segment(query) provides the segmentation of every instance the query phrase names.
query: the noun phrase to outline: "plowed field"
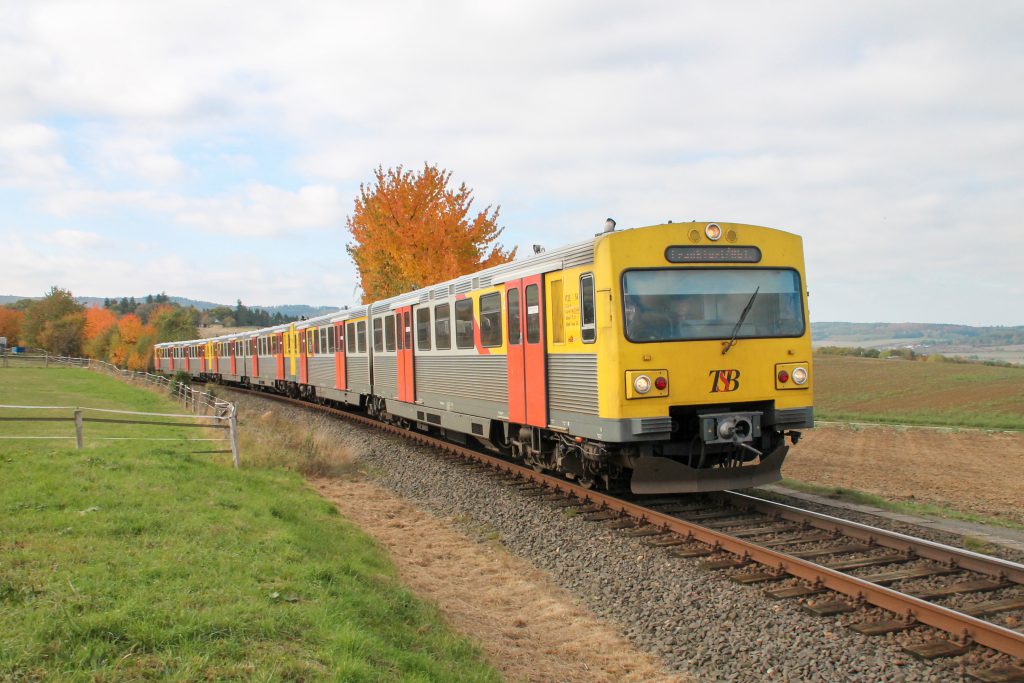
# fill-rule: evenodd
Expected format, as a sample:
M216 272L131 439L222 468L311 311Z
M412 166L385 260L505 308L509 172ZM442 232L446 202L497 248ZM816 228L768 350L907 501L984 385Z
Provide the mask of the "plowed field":
M890 500L933 504L1024 524L1024 434L885 427L852 428L827 426L804 431L802 440L790 453L783 468L785 477L823 486L847 488L871 493Z

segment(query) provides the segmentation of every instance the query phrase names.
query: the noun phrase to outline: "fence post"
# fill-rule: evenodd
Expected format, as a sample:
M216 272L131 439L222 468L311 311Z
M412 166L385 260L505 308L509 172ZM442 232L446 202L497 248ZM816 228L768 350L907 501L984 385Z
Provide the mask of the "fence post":
M239 469L239 453L237 427L237 416L233 405L229 417L229 431L234 468Z
M81 408L75 408L74 416L76 435L76 446L78 450L83 449L84 435L84 426Z
M49 367L49 357L48 352L44 352L44 367L47 368Z

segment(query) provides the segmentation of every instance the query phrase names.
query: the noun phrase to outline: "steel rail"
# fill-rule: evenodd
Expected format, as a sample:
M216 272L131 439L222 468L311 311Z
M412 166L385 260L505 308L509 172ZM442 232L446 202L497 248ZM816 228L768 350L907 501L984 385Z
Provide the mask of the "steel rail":
M634 518L725 551L824 588L895 613L909 622L917 622L945 632L964 643L973 642L1024 660L1024 634L823 566L752 543L607 494L584 488L565 480L466 447L350 412L323 405L262 392L251 392L256 395L303 407L312 408L417 441L463 457L484 463L495 469L575 497L581 500Z
M732 491L715 494L739 509L745 508L790 521L804 523L822 530L833 531L877 545L894 549L903 552L911 552L922 558L999 578L1003 578L1018 584L1024 584L1024 565L927 540L835 517Z

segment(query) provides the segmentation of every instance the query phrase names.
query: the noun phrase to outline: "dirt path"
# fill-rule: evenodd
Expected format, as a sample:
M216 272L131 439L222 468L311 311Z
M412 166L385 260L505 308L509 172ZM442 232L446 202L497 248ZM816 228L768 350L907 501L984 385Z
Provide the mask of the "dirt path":
M495 545L476 542L453 530L449 524L417 509L379 487L366 482L331 479L315 479L311 482L320 494L335 504L340 512L380 542L390 554L404 582L419 595L436 603L457 630L476 639L492 664L511 681L678 681L683 679L667 675L653 657L635 649L611 627L575 604L570 594L550 582L543 573Z
M804 432L802 441L790 453L783 468L785 477L825 486L844 487L872 493L891 500L931 503L963 511L1006 519L1024 524L1024 434L971 431L950 432L939 430L910 428L821 426Z

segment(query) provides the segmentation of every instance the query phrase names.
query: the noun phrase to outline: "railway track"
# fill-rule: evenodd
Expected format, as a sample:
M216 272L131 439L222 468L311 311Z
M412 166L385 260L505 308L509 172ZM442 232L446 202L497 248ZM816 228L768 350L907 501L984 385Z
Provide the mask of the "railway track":
M344 410L262 392L252 394L335 415L402 436L457 456L468 466L513 477L512 485L555 506L576 508L584 519L618 530L679 557L700 560L704 568L729 572L732 580L742 584L766 584L765 595L775 599L802 599L806 610L821 616L868 613L866 618L850 626L864 635L879 635L927 625L941 633L905 648L921 659L962 655L975 645L989 648L1013 658L1008 664L967 672L981 681L1024 681L1024 632L995 623L994 618L1024 611L1024 565L734 492L694 496L666 496L629 499L587 489L561 478L535 471L481 451ZM908 580L925 586L903 592L891 586Z

